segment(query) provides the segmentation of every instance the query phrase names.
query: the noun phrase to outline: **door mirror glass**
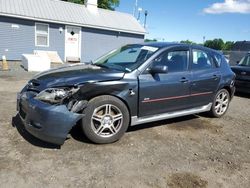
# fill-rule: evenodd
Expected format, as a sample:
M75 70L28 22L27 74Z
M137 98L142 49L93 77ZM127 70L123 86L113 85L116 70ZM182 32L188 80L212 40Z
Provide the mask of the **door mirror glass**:
M151 68L150 68L149 72L152 74L164 74L168 73L168 67L164 65L155 65Z

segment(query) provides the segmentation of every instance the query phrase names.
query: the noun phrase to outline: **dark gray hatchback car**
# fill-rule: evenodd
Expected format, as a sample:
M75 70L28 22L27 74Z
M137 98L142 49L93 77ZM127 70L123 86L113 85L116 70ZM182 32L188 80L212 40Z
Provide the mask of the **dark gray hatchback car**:
M250 53L247 54L247 55L242 58L240 62L236 65L231 67L232 70L236 75L235 83L236 91L237 92L247 93L250 94Z
M221 54L213 50L199 46L169 43L147 43L141 44L127 45L111 52L90 64L79 64L50 70L36 75L23 89L18 96L17 105L20 117L23 121L28 132L42 140L61 145L74 125L80 121L84 134L92 141L96 143L111 143L120 139L130 125L131 126L171 118L204 112L208 112L215 117L222 117L226 112L235 90L234 83L235 76L225 59Z

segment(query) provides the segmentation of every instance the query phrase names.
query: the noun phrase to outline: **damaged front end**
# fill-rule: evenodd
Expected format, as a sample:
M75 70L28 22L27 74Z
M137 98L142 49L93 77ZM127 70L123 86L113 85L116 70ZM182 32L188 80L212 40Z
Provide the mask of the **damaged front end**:
M83 117L82 110L86 107L88 102L85 100L80 100L77 98L79 89L79 86L72 87L67 87L49 88L42 91L38 93L34 91L28 89L19 94L17 105L18 111L20 116L24 123L25 127L29 133L42 140L59 145L63 144L69 132L76 123Z

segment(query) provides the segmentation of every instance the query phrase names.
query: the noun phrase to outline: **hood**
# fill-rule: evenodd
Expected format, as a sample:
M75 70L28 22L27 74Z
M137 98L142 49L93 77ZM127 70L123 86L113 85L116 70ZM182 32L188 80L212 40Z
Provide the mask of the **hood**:
M45 89L46 88L58 86L69 86L83 84L88 82L109 81L118 80L122 79L125 73L122 71L120 71L112 69L104 68L93 65L88 65L84 64L80 63L82 64L75 64L70 66L66 66L58 68L47 70L49 71L42 72L34 76L34 78L29 82L32 82L34 86L36 86L41 90Z

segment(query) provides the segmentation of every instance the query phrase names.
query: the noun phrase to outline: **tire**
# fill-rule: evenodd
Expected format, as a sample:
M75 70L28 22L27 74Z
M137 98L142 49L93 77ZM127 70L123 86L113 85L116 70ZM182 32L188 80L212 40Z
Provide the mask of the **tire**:
M222 89L218 91L214 98L213 104L209 113L209 115L213 117L218 118L222 117L227 111L229 106L230 100L230 96L229 92L225 89Z
M129 126L130 118L129 112L126 106L122 101L115 97L107 95L103 95L90 100L87 107L83 112L85 116L82 120L82 129L87 138L91 141L98 144L105 144L112 143L120 139L124 134Z

